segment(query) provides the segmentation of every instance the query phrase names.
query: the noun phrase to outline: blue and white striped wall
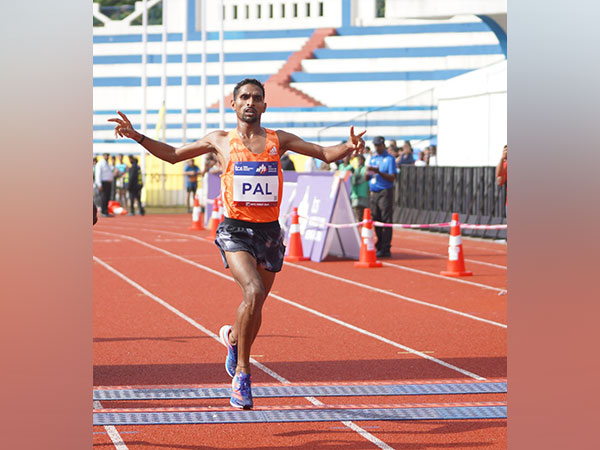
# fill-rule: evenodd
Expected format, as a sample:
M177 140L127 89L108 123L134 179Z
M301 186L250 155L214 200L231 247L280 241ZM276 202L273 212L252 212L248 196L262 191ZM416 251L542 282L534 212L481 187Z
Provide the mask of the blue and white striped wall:
M401 20L392 25L353 27L343 9L351 3L337 0L337 36L326 37L326 47L315 52L315 58L303 61L302 70L293 74L291 85L328 106L315 108L269 108L263 118L265 127L285 129L309 141L333 143L346 139L350 123L368 130L368 136L382 135L389 139L409 140L426 145L437 133L437 103L433 93L440 82L505 59L500 42L488 25L475 16L460 16L447 21ZM93 97L94 101L94 152L137 153L140 147L123 139L115 140L112 128L106 121L118 109L128 113L136 127L141 128L142 84L140 27L131 27L127 33L111 34L109 28L94 31ZM169 30L167 50L167 140L175 145L182 142L182 115L183 99L186 94L188 109L187 141L201 137L201 109L203 104L212 105L218 101L218 33L209 28L207 47L207 97L202 99L201 73L202 69L200 36L191 17L186 23L191 28L188 45L188 88L184 94L182 84L182 29ZM312 34L315 28L271 28L265 20L263 29L225 29L225 92L229 93L240 79L250 76L265 81L280 69L292 53L300 49ZM162 61L161 26L149 27L148 50L148 109L147 124L148 134L152 137L162 99ZM218 128L219 118L217 109L208 109L207 132ZM229 111L226 115L226 128L235 127L235 115ZM182 0L168 4L184 4Z

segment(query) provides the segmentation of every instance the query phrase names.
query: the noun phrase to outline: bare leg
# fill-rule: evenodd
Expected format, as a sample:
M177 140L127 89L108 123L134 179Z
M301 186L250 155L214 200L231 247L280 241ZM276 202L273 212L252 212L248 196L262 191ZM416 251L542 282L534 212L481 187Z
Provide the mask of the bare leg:
M260 274L265 292L265 300L268 295L274 282L275 277L276 273L268 271L257 265L257 270ZM261 325L262 321L262 307L259 312L255 326L253 330L253 334L251 337L251 343L252 345L257 335ZM233 331L231 335L234 335Z
M262 319L262 307L274 281L275 273L267 271L257 266L256 260L247 252L241 251L237 252L226 252L226 256L232 275L241 288L243 297L242 302L237 310L235 323L230 334L230 343L238 346L238 363L236 372L250 373L250 353L252 344L258 333Z

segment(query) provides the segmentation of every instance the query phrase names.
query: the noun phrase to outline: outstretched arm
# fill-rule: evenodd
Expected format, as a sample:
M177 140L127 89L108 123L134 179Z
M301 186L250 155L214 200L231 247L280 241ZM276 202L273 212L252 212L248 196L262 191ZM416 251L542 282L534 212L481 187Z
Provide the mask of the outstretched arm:
M115 128L115 137L126 137L134 140L155 156L172 164L204 154L212 151L216 151L215 140L223 134L223 131L217 131L210 133L206 136L192 143L176 148L168 144L151 139L136 131L127 117L124 113L117 111L120 117L108 119L108 121L116 123Z
M297 153L316 158L328 163L337 161L352 153L357 154L363 153L365 144L362 137L366 132L366 130L358 135L354 135L354 129L352 125L350 128L350 137L348 141L344 143L326 147L307 142L295 135L281 130L276 131L280 142L280 149L293 151Z

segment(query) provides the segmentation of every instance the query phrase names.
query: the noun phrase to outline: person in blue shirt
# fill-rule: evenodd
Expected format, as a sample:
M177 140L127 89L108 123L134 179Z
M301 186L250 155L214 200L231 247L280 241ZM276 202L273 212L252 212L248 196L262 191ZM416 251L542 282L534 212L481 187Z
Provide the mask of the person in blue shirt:
M413 150L410 141L405 141L403 145L402 151L396 159L398 166L403 165L414 165L415 161L413 154Z
M369 204L373 220L385 223L392 223L394 206L394 185L397 171L395 158L386 151L384 137L380 136L376 136L373 141L376 154L371 157L367 169L367 178L369 178L369 187L370 191ZM391 227L375 227L375 231L377 236L376 249L376 256L383 258L391 257L391 243L393 231Z
M194 196L195 196L198 186L197 180L200 169L195 163L194 159L188 159L186 167L185 165L184 173L186 180L187 200L186 200L188 212L192 212Z

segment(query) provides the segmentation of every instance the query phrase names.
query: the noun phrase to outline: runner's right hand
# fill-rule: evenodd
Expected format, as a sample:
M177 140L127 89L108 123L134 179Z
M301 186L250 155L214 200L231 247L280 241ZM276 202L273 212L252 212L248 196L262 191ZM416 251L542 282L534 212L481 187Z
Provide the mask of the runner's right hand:
M125 114L119 111L116 112L120 115L120 118L112 118L107 120L110 122L114 122L118 125L115 125L115 137L127 137L138 141L139 132L135 131L131 123Z

